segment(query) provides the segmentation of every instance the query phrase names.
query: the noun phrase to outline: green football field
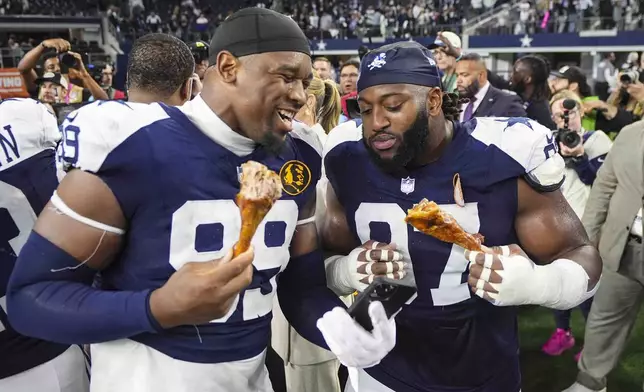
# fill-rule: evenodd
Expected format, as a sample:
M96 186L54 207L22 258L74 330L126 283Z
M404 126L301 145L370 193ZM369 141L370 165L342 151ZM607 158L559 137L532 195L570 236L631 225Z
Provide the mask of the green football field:
M537 307L529 307L521 310L519 318L519 324L521 340L523 381L523 392L560 392L574 382L577 372L577 367L573 357L583 345L584 332L584 324L580 310L573 311L573 331L576 341L576 347L557 357L549 357L541 352L541 347L549 337L554 330L554 320L550 311L546 309ZM641 312L618 366L610 375L608 381L608 392L641 392L644 381L644 312Z

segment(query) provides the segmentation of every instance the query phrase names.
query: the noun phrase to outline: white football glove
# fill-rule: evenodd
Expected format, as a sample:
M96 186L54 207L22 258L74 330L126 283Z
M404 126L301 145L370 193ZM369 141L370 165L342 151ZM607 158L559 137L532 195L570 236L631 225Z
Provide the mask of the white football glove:
M347 367L366 368L377 365L395 346L396 334L396 328L394 319L388 319L384 308L380 300L370 303L369 313L373 327L372 331L368 332L354 320L350 316L345 309L337 307L327 312L317 321L317 325L330 349L338 358L341 363Z
M588 291L589 276L581 265L571 260L565 259L558 259L547 265L536 265L519 246L514 245L496 247L485 252L466 251L465 256L471 262L468 282L472 290L476 295L489 301L497 306L538 305L560 310L571 309L593 296L599 285L597 283L592 291Z
M328 286L341 295L348 295L356 290L363 291L375 278L380 276L400 280L406 275L405 269L407 265L403 260L403 254L396 250L396 244L387 244L371 240L356 248L346 256L332 256L326 260L327 280Z

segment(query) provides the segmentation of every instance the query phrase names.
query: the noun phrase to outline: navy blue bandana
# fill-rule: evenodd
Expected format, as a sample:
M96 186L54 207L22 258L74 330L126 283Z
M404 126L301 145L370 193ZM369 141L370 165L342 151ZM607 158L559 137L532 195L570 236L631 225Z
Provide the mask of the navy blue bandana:
M358 93L371 86L387 84L410 84L431 87L441 87L441 79L437 65L430 50L415 42L406 41L383 46L371 51L364 56L361 62L360 75L357 84Z

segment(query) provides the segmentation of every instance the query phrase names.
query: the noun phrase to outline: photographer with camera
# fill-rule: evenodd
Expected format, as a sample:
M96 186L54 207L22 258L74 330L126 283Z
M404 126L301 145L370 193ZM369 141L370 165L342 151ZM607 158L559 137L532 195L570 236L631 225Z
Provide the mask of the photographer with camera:
M563 195L580 219L583 215L590 192L591 187L602 164L612 145L611 139L602 131L585 131L582 126L582 102L579 96L570 90L562 90L553 96L550 102L552 117L558 128L555 135L560 152L566 162L564 183L561 188ZM575 340L572 333L570 324L571 310L553 310L556 323L556 330L542 348L543 353L553 356L558 356L575 345ZM592 302L592 298L579 305L584 317L588 316ZM579 358L580 353L576 353L575 359Z
M109 63L97 63L89 66L89 71L94 80L98 83L108 96L108 100L122 100L127 98L124 92L113 87L113 78L116 71L113 65ZM94 100L93 96L90 101Z
M24 78L26 85L31 90L36 88L35 82L38 78L35 68L40 60L43 59L43 73L49 72L62 74L69 83L65 86L67 93L64 99L64 103L77 103L89 100L90 95L99 100L107 100L108 96L98 83L94 80L87 70L80 54L71 51L71 45L67 40L57 38L45 40L31 50L23 57L18 65L18 68ZM72 85L71 80L81 83ZM40 97L41 92L37 93Z
M618 89L611 93L607 101L608 104L613 105L631 114L633 118L633 122L641 118L644 113L644 86L640 80L642 76L638 71L634 70L621 71L618 77Z
M552 82L552 88L555 94L563 90L570 90L579 96L582 102L583 114L582 120L583 128L587 131L591 131L599 129L607 133L614 132L618 132L624 127L637 120L630 111L615 103L616 99L606 101L600 100L598 96L593 95L591 87L588 83L586 75L581 68L574 66L565 66L549 74L555 78Z
M209 44L203 41L197 41L190 44L189 47L194 58L195 62L195 72L199 77L200 80L203 80L206 71L209 66Z

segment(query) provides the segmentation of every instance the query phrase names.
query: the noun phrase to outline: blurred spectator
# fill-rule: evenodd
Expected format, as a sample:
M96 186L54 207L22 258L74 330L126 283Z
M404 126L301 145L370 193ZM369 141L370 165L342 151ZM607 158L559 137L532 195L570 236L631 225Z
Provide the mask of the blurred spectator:
M68 94L66 87L68 84L64 77L59 73L46 72L41 78L36 79L35 83L40 87L40 92L39 101L50 104L62 103L62 98Z
M148 27L151 32L159 32L161 25L162 22L160 16L158 15L153 11L151 11L147 17L146 19L146 23Z
M597 95L600 100L606 100L611 92L616 88L617 82L617 71L614 65L616 58L614 52L604 53L603 58L597 66L595 84L595 95Z
M96 66L96 71L94 72L100 73L100 84L102 89L107 93L108 99L113 100L122 100L127 98L124 92L113 87L113 79L115 72L114 66L110 64L106 64L102 66ZM88 101L95 101L93 95Z
M189 47L194 58L195 64L195 72L199 77L202 81L209 66L209 44L203 41L196 41L198 42L190 43Z
M553 90L555 93L564 89L568 89L574 92L581 97L584 110L584 114L582 122L583 128L589 131L600 129L606 132L618 132L624 127L630 124L642 115L641 105L637 106L638 102L630 97L625 87L619 89L612 93L607 101L602 101L598 97L593 95L585 74L579 67L571 66L565 66L560 69L551 73L556 78L552 83ZM638 72L634 71L635 81L639 76Z
M450 92L454 92L456 89L456 78L455 68L457 60L456 52L461 50L462 46L461 40L459 36L452 32L439 32L438 37L434 43L428 46L429 49L434 49L434 55L438 67L443 74L442 79L443 91Z
M618 88L609 97L606 102L607 106L617 112L615 117L612 131L619 132L625 126L641 118L644 113L644 103L628 91L630 86L630 91L639 92L639 86L643 86L639 79L639 71L626 71L620 73L619 77ZM620 114L623 116L616 116Z
M344 95L357 91L357 82L359 75L359 70L360 66L359 62L355 61L346 61L340 68L340 79L339 83L340 87L340 93Z
M525 117L526 113L523 107L521 100L518 96L504 92L494 87L488 82L486 67L482 58L477 54L464 54L456 65L456 72L457 77L456 86L459 96L464 98L468 98L469 102L461 105L460 121L467 121L474 117Z
M325 57L316 57L313 63L313 67L318 73L320 79L325 80L334 80L331 73L332 67L331 62Z
M69 84L65 87L67 92L64 98L64 103L73 103L85 101L84 97L92 96L96 99L100 100L104 100L108 99L107 94L91 76L86 69L81 56L77 53L70 51L71 47L70 43L63 39L50 39L44 41L26 54L18 64L18 68L24 78L28 88L34 87L34 82L37 78L35 68L39 61L44 60L44 72L61 73L65 76L64 80ZM61 66L61 59L66 58L67 63L64 70ZM80 85L71 84L70 79L78 81Z
M519 95L523 101L527 117L536 121L542 125L552 130L556 130L556 125L552 119L548 99L550 95L550 88L548 84L549 70L548 62L540 56L532 55L528 55L517 60L514 65L510 81L511 89Z

